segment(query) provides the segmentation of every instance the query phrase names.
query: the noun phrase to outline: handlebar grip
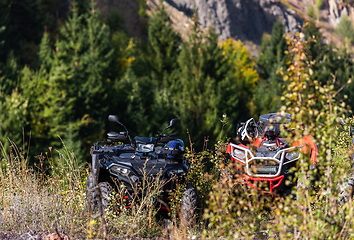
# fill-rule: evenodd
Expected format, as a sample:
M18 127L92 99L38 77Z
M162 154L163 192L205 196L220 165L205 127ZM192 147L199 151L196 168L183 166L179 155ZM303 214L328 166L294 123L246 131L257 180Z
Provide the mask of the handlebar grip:
M171 135L167 136L162 136L160 140L160 142L165 143L167 143L172 140L175 140L179 137L176 135Z

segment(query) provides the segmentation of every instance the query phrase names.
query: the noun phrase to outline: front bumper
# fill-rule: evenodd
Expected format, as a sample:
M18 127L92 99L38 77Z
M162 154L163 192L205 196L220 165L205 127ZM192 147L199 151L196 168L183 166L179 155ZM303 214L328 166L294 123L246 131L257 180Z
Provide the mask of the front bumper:
M274 193L277 188L281 188L281 187L284 183L284 175L281 175L277 177L272 178L258 177L254 177L243 174L243 176L245 180L248 185L255 189L257 189L264 193ZM259 182L263 183L261 187L257 186L257 183L261 183Z

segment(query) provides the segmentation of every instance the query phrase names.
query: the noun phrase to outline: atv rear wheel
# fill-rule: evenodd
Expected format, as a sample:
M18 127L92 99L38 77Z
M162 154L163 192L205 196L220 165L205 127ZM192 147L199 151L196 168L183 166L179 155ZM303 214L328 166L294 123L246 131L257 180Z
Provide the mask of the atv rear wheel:
M98 186L100 191L96 188L94 179L92 174L89 174L87 178L86 185L85 194L86 192L86 205L89 211L94 212L100 211L99 210L99 201L101 201L102 205L102 210L105 211L108 207L111 202L113 189L109 183L107 182L102 182L98 183ZM100 200L100 193L102 197Z
M190 227L195 220L196 202L196 193L195 189L191 184L187 184L186 188L183 193L181 201L181 217L182 225L186 227Z

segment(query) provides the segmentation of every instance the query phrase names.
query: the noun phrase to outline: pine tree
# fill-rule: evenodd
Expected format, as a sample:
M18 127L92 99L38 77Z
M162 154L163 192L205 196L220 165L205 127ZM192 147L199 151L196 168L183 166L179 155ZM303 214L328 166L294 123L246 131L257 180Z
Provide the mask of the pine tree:
M177 59L179 52L179 47L181 40L178 34L172 30L170 20L162 5L149 21L148 28L148 41L143 41L129 40L124 42L124 36L120 33L114 35L115 47L119 53L119 62L123 63L125 74L119 82L118 91L123 93L116 97L121 99L114 101L120 103L119 110L122 114L121 118L133 132L139 135L152 136L159 132L165 126L166 126L171 118L175 117L172 110L172 95L170 86L173 81L176 68L177 68ZM122 36L118 40L117 36ZM127 97L122 99L122 95ZM126 111L121 110L126 109Z
M157 80L159 84L165 84L167 87L170 83L169 76L177 66L176 62L179 50L178 49L181 42L181 38L171 27L171 21L164 8L162 4L153 17L149 20L148 35L149 39L146 57L146 61L150 69L152 69L153 78Z
M201 147L203 143L203 138L208 137L213 144L221 130L221 121L223 114L227 114L234 120L239 112L236 110L237 100L229 102L225 99L232 98L234 92L232 68L223 55L223 51L218 45L217 35L210 31L205 35L199 28L195 17L194 23L190 39L182 45L180 54L178 58L179 71L172 86L172 94L176 115L180 117L182 126L185 132L188 128L192 140L196 143L196 147ZM223 105L226 101L231 105Z
M119 86L115 87L120 94L119 109L116 104L118 110L121 115L121 120L126 126L130 131L131 135L148 136L153 136L159 131L154 128L154 123L158 123L155 118L159 118L158 114L153 109L155 101L155 88L152 86L151 81L148 77L140 77L136 76L133 70L129 67L125 75L117 84Z
M25 0L21 1L9 0L0 0L0 26L4 28L0 39L4 40L4 46L0 52L0 62L5 62L9 53L12 51L16 59L19 59L20 65L28 64L29 65L36 61L36 54L37 46L40 42L41 36L43 29L43 21L42 14L40 14L40 0Z
M5 39L3 35L4 32L6 28L6 26L2 25L0 25L0 59L3 58L4 58L6 49L4 48L5 44Z
M311 77L312 80L317 80L323 85L328 83L328 81L334 78L336 81L336 86L338 89L345 85L346 85L347 81L353 77L354 72L354 68L353 55L345 49L337 49L332 43L326 44L323 37L315 23L309 22L304 30L305 35L307 39L312 39L312 41L308 41L305 46L306 53L309 59L312 63L311 68L314 74ZM354 91L352 90L354 86L351 82L350 85L337 95L338 99L343 99L345 94L349 97L346 101L349 106L354 107Z
M160 130L163 125L167 125L170 119L174 117L172 108L171 93L170 85L172 84L177 67L177 60L179 53L179 48L181 41L179 34L174 31L171 26L171 21L162 4L152 18L149 20L147 49L144 60L150 72L149 76L151 83L154 87L154 101L151 108L154 113L151 117L153 120L151 121L152 125L152 130L156 132Z
M261 76L264 80L268 78L281 67L285 66L286 57L284 52L287 50L287 46L285 38L284 39L285 29L280 20L275 22L273 27L271 36L268 41L264 35L263 39L259 57L257 61L257 65L262 68Z
M261 68L260 73L261 79L258 84L255 95L255 103L260 114L278 111L281 105L280 97L282 93L282 89L283 83L282 79L277 72L280 68L286 68L286 58L285 51L287 50L287 46L286 41L284 37L285 32L284 27L279 19L274 25L272 31L270 38L263 36L262 44L259 57L257 60L257 65Z
M9 139L15 143L19 147L26 146L27 142L23 142L25 129L28 125L28 100L23 96L19 93L18 89L14 89L11 94L7 95L0 95L0 141L4 147L4 149L9 149L7 148L10 144Z
M72 131L79 131L80 142L85 143L87 137L101 131L104 126L108 114L107 110L112 98L112 89L114 77L109 70L114 66L113 50L110 45L110 36L108 27L101 23L99 13L92 7L90 11L80 15L74 4L72 15L60 29L58 38L53 49L47 35L44 36L40 49L40 59L43 64L39 71L24 70L22 81L22 87L25 96L28 96L30 113L32 135L34 136L33 142L37 145L37 150L49 145L60 147L61 143L57 136L65 136L69 123Z
M341 15L341 19L336 29L335 28L335 33L338 34L341 38L343 42L345 41L349 41L350 43L354 43L354 31L352 22L344 13L342 17Z
M4 64L0 63L0 95L11 95L11 94L14 89L19 87L18 85L20 81L21 75L20 77L20 72L19 67L15 58L13 54L11 52L8 56L7 60ZM21 92L20 88L18 90Z

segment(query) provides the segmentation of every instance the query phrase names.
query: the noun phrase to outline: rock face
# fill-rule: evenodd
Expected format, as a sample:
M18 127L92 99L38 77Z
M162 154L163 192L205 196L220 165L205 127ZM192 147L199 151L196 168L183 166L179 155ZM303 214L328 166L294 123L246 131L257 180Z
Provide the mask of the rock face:
M282 21L288 32L294 32L297 30L297 26L302 23L301 19L296 15L295 11L293 11L284 6L279 0L166 0L166 3L188 16L192 15L194 11L197 13L200 20L201 25L206 28L214 26L216 32L220 34L220 41L228 38L239 39L245 42L250 41L257 45L261 45L261 40L263 33L271 33L273 25L278 18Z
M191 21L190 17L194 12L198 14L202 28L206 29L213 26L216 32L220 34L219 40L223 40L228 38L239 39L245 43L253 53L256 53L256 49L252 50L249 46L260 46L263 33L271 33L274 22L279 18L285 27L286 32L294 32L298 30L298 25L302 25L304 20L295 13L297 13L306 19L310 19L306 12L307 8L311 6L315 8L315 0L286 0L286 5L283 4L281 0L164 0L163 4L173 23L172 27L181 34L183 39L187 40ZM142 18L138 15L139 9L138 0L95 0L104 17L106 17L114 11L120 12L125 21L125 26L130 36L137 37L146 36L142 33L147 20ZM318 18L316 22L320 27L327 42L336 40L336 36L332 34L334 28L336 28L342 17L346 14L354 23L354 0L323 0L323 5L319 12ZM146 0L148 15L152 15L160 3L160 0ZM294 11L286 7L290 5Z
M281 19L287 31L293 32L297 30L297 25L301 24L301 20L296 16L295 12L287 8L278 0L165 0L163 3L173 22L174 28L181 33L184 38L188 35L191 15L195 12L197 13L203 28L207 28L214 26L216 32L220 34L219 40L223 40L228 38L239 39L245 42L250 42L260 46L262 36L265 32L270 33L273 25L277 19ZM131 36L136 37L141 37L142 22L144 22L138 14L139 10L138 0L96 0L97 6L100 10L103 16L106 17L110 15L112 11L119 11L125 21L125 26ZM152 12L156 10L156 6L159 4L160 0L147 0L147 9Z
M354 19L354 8L348 3L345 2L350 2L354 3L352 1L334 0L328 0L328 17L329 21L333 27L336 27L340 21L342 16L346 15L346 16L350 17L353 22Z

